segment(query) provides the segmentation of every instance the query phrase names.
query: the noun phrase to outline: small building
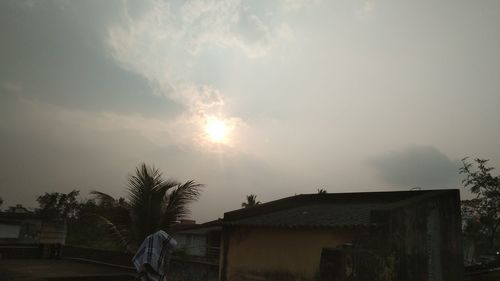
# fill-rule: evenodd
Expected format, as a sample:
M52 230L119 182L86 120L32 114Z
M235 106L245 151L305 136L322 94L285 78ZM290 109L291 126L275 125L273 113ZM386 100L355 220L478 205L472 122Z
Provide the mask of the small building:
M27 213L23 212L5 212L0 214L0 244L3 243L32 244L38 243L39 239L40 231L42 223L42 220L31 212Z
M12 206L8 208L7 213L25 214L33 214L33 212L24 207L20 204L15 205L17 206Z
M16 257L23 256L28 252L37 252L39 257L56 257L60 255L60 250L66 239L66 224L61 220L50 220L42 218L32 212L5 212L0 214L0 257Z
M460 206L459 190L426 190L418 191L346 193L328 194L309 194L290 197L262 204L255 207L228 212L224 214L220 268L220 281L271 280L335 280L339 281L356 280L360 281L423 280L441 281L450 280L463 281Z
M201 260L212 262L218 262L220 253L220 246L222 226L220 220L216 220L201 224L197 224L193 221L180 221L182 222L174 226L172 236L178 243L177 250L183 255L194 258L197 258Z

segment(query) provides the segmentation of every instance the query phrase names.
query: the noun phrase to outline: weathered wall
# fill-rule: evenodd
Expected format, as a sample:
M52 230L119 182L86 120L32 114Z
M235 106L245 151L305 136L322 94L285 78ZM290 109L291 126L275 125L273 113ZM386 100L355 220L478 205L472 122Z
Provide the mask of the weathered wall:
M193 260L187 258L171 257L168 275L168 280L175 281L217 281L219 264ZM63 252L63 257L70 258L81 258L133 268L132 260L133 256L132 254L119 252L94 249L70 246L65 246Z
M373 216L380 227L373 230L371 235L364 240L360 242L359 248L368 249L383 259L392 259L393 275L393 280L421 281L421 280L432 281L463 280L463 264L461 240L461 223L459 194L457 190L456 194L448 193L417 201L413 203L393 210L378 213Z
M65 245L62 251L62 256L66 258L79 258L97 261L107 263L124 266L133 267L132 262L133 254L121 252L102 250L82 247Z
M461 241L461 223L459 195L457 191L456 196L450 196L449 193L444 196L434 197L428 200L421 202L417 205L405 207L403 212L399 212L393 215L393 228L396 230L394 235L400 235L406 238L398 245L402 255L400 277L406 280L427 280L432 281L463 280L463 263Z
M39 245L16 244L4 244L0 246L0 259L28 259L39 258L41 253Z
M218 281L218 271L219 267L218 264L200 262L192 261L177 259L172 259L170 263L170 269L168 275L168 280L171 281Z
M21 226L17 224L10 224L0 223L0 239L3 238L18 239L21 227Z
M191 234L179 233L177 234L173 234L172 236L178 244L176 250L180 250L185 252L185 254L193 256L207 256L207 235Z
M322 249L328 247L336 247L352 240L355 231L351 229L283 229L238 227L231 230L224 243L228 244L222 269L225 273L220 280L240 281L247 280L284 280L288 281L299 280L313 280L318 273Z

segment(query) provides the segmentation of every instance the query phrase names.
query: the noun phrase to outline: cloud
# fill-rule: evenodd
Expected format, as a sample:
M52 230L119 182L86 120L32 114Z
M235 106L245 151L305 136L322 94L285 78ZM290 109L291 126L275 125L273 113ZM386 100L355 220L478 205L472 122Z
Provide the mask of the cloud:
M78 138L80 132L86 132L91 135L100 134L107 132L131 132L158 146L163 146L167 144L170 138L169 131L171 127L170 123L160 119L149 117L145 117L139 114L121 114L109 111L110 112L103 111L98 113L81 110L69 109L43 102L34 99L18 96L13 99L2 99L6 103L0 107L3 112L1 119L8 122L0 122L0 129L11 132L19 130L34 131L38 131L43 130L45 136L58 143L65 139ZM70 128L75 131L67 135L62 132ZM13 106L18 114L12 115L9 111ZM35 124L50 124L46 126L39 126Z
M266 56L279 39L284 23L265 22L261 15L252 13L252 9L237 0L198 0L183 3L180 7L176 7L166 2L160 1L154 1L146 12L138 16L132 17L125 4L123 14L123 22L114 25L109 28L108 44L111 48L112 54L125 68L145 74L144 72L153 72L157 75L166 75L164 66L172 68L175 56L195 56L212 47L227 49L231 48L238 49L251 58ZM159 69L154 67L163 66ZM153 60L156 64L152 65Z
M379 174L383 180L390 184L400 187L428 187L437 188L456 187L459 182L458 170L459 166L458 162L451 160L448 156L431 146L415 146L402 150L389 152L370 159L369 163Z
M312 4L317 4L323 0L282 0L282 8L284 12L295 12L307 7L308 6Z
M10 93L18 94L22 92L23 91L23 87L21 84L9 81L4 81L2 85L2 88L6 91Z
M194 1L182 2L178 5L162 1L153 1L146 10L138 15L132 15L128 8L126 1L123 7L122 20L108 27L107 43L111 55L122 68L140 75L147 79L158 95L169 98L185 106L187 110L172 122L176 132L180 132L176 139L191 139L196 143L196 134L187 133L199 130L204 118L214 115L225 119L237 129L246 124L236 116L229 116L224 94L216 86L197 81L193 72L192 65L207 53L216 49L225 51L238 50L248 58L256 58L266 56L280 40L288 40L293 38L293 33L286 23L266 18L254 12L254 7L237 0L196 0Z
M268 200L277 198L284 194L291 194L290 188L298 189L299 181L292 176L284 175L252 155L241 153L213 153L207 150L200 151L193 147L177 144L184 142L177 139L177 134L171 135L172 131L177 130L175 122L171 122L139 115L126 115L109 112L99 113L70 109L14 95L0 102L0 146L3 152L0 164L0 188L6 206L18 203L34 207L36 195L49 191L67 192L73 189L81 190L82 196L86 197L89 190L99 190L118 196L124 196L126 192L126 177L140 163L144 161L157 167L168 177L174 176L181 181L193 179L207 185L200 202L193 206L193 215L201 221L214 219L225 211L237 208L247 193L258 193L260 200Z
M197 54L201 52L208 46L214 46L226 49L232 48L240 50L250 58L256 58L265 56L273 49L280 39L280 26L285 23L278 23L273 21L274 17L266 17L253 11L255 7L251 3L234 0L199 0L187 2L181 7L181 31L186 40L187 49L193 54Z
M374 11L374 5L373 0L365 0L360 8L358 9L354 12L355 16L359 19L363 19L365 18Z

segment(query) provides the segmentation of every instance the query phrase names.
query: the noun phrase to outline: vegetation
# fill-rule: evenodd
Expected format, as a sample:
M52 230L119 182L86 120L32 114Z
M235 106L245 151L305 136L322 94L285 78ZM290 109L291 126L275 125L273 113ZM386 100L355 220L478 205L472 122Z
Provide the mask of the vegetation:
M246 199L247 201L242 203L241 206L244 208L248 208L256 206L260 204L261 204L261 202L256 200L257 196L258 195L252 194L248 195L247 194Z
M325 189L321 188L319 188L318 190L317 188L317 193L320 194L327 194L327 191Z
M117 208L96 203L95 200L87 200L82 202L78 200L79 190L74 190L66 194L57 192L45 193L37 197L37 201L39 205L35 210L35 213L46 219L57 219L64 220L67 225L67 236L66 243L70 245L75 245L94 248L113 250L120 250L124 248L108 235L107 228L98 224L94 216L88 214L105 213L112 213L117 211Z
M133 252L147 236L159 230L168 230L175 223L189 215L188 204L198 199L203 185L192 180L182 183L172 180L164 180L159 170L142 163L128 179L128 194L126 198L115 198L105 193L97 191L90 192L93 198L82 202L78 202L79 191L74 190L66 194L56 192L48 193L38 196L37 201L39 205L35 212L44 218L55 219L62 219L66 221L68 227L67 240L68 244L112 250L125 250Z
M499 246L500 218L500 176L493 176L491 172L495 168L487 166L489 160L483 159L475 159L473 163L468 162L468 158L463 158L460 173L466 176L463 180L464 187L469 188L477 197L473 199L462 201L462 215L465 221L464 229L464 233L478 243L479 248L485 250L487 249L492 250Z
M192 180L182 183L172 180L164 180L161 173L155 168L143 164L136 168L135 174L129 177L128 195L125 199L123 198L116 199L109 195L101 192L95 191L92 193L101 206L108 207L114 211L108 212L96 212L91 214L99 220L101 224L107 227L115 238L118 241L130 251L134 251L137 246L149 235L159 230L168 230L173 224L186 217L189 213L188 204L195 201L199 198L201 189L204 186Z
M112 250L117 250L121 251L126 249L120 241L117 241L114 237L110 235L108 226L102 224L100 219L95 214L106 215L113 218L122 217L122 215L117 215L117 213L126 212L121 206L110 205L105 202L97 202L93 199L80 203L76 218L67 221L68 228L67 239L66 243L70 245L75 245L92 248Z
M39 207L35 212L45 218L66 219L75 218L79 207L79 204L77 200L77 196L79 195L79 191L73 190L67 194L55 192L50 193L46 193L40 196L38 196L37 201L39 203Z

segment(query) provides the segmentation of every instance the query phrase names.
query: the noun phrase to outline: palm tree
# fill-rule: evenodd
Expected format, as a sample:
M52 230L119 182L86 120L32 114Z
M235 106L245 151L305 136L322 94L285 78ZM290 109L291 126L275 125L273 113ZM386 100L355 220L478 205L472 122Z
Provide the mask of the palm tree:
M320 194L327 194L327 191L325 189L321 188L319 189L317 189L317 193Z
M112 233L129 251L133 251L147 236L159 230L169 230L172 225L191 214L187 205L195 201L199 198L201 189L204 186L192 180L182 183L172 180L164 180L159 170L142 163L136 170L134 175L129 176L128 182L128 195L125 199L121 198L118 200L107 194L96 191L90 193L103 205L111 206L115 211L104 214L95 214L101 222L108 226Z
M240 205L244 208L248 208L253 207L261 203L260 201L256 201L256 197L258 197L254 194L249 194L251 195L247 195L246 198L247 202L244 202Z

